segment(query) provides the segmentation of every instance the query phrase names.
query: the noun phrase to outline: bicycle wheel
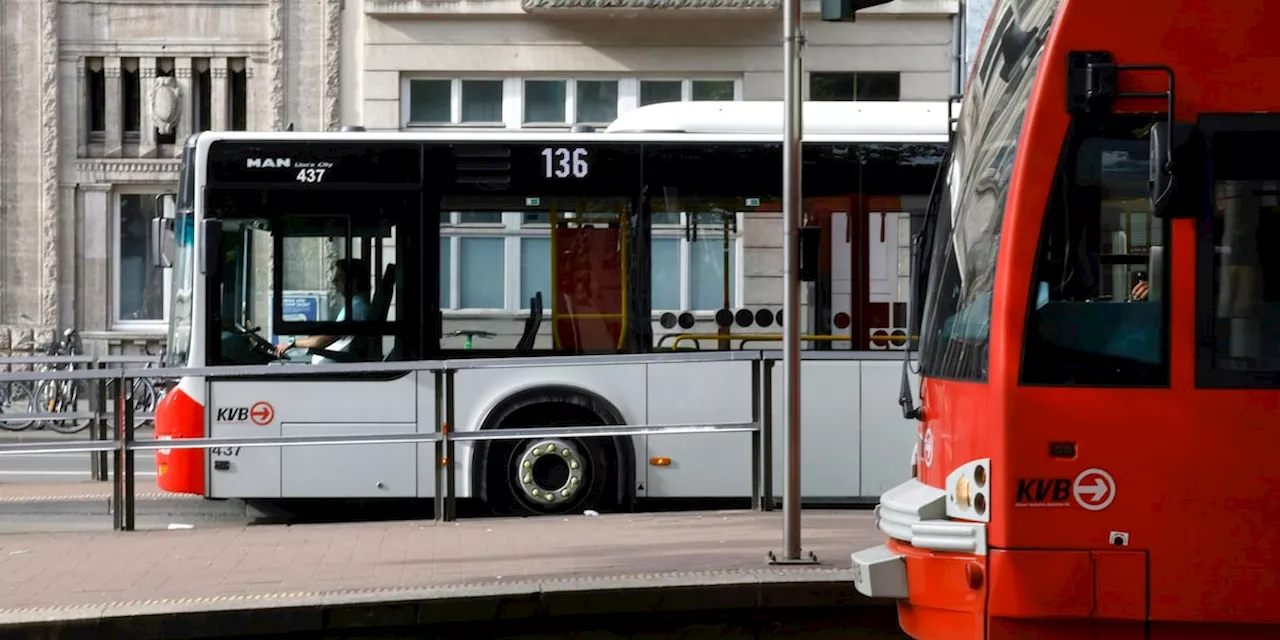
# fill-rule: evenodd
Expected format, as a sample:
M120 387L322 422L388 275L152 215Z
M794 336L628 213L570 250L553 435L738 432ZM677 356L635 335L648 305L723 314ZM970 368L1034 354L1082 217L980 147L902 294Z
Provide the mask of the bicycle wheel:
M139 414L154 414L155 408L158 402L157 393L153 381L141 378L135 378L133 386L133 403L135 415L134 429L153 426L153 418L146 418L138 417Z
M36 398L37 402L33 404L33 413L42 414L55 414L76 412L78 396L74 385L68 380L48 380L42 382L36 391ZM52 418L45 423L53 431L64 434L73 434L83 430L89 425L89 419L68 419Z
M8 418L15 418L23 414L29 414L33 401L32 387L30 382L10 382L0 386L0 414ZM0 429L11 431L22 431L31 427L34 421L24 420L9 421L0 421Z

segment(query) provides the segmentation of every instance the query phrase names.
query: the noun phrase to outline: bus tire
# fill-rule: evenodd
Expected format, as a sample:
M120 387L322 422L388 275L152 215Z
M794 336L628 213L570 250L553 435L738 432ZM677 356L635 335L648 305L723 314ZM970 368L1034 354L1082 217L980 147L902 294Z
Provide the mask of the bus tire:
M515 440L495 440L478 442L474 454L474 480L478 495L494 515L519 516L570 514L591 510L629 509L633 471L628 459L634 456L629 438L602 437L565 438L549 435L544 437ZM622 423L612 406L600 400L569 389L541 389L512 398L488 417L482 429L494 429L542 426L592 426Z
M494 466L503 470L503 483L506 511L522 515L558 515L576 513L600 507L608 477L609 459L600 438L577 439L573 438L545 437L502 443L508 446L495 447L493 453L500 453L504 448L507 454L503 464Z

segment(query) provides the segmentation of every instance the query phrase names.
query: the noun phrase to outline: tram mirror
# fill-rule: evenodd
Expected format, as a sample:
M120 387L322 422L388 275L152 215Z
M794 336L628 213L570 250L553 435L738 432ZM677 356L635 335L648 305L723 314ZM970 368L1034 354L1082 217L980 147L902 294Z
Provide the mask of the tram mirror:
M217 219L204 219L201 225L201 272L203 276L216 272L220 256L220 241L222 233L221 221Z
M821 228L817 226L802 226L799 233L800 241L800 266L799 271L800 281L807 282L814 282L818 280L821 236Z
M1192 136L1195 130L1193 125L1158 122L1151 127L1149 135L1149 199L1152 215L1157 218L1195 217L1196 198L1194 194L1198 172L1193 154L1194 149Z

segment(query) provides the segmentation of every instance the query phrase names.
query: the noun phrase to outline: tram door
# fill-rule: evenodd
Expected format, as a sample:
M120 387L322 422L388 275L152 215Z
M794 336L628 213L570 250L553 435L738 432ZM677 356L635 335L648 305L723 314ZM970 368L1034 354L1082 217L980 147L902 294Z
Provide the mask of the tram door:
M549 306L553 338L556 351L564 353L615 353L624 349L628 327L627 298L629 248L627 227L629 213L626 201L621 199L603 199L599 201L580 199L575 201L558 203L551 208L552 292Z

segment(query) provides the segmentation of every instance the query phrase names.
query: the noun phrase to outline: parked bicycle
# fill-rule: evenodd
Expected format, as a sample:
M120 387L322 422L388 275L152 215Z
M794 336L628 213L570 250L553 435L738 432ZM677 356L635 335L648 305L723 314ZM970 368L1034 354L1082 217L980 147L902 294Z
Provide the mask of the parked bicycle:
M0 429L11 431L22 431L33 428L40 429L44 427L44 420L19 419L19 416L44 413L40 410L42 403L38 400L45 381L7 381L0 385L0 417L6 419L0 421ZM37 346L34 342L28 341L15 345L15 350L26 350L35 347L35 351L46 357L55 357L66 353L69 335L65 334L63 340ZM32 366L34 372L48 372L65 365L37 364Z

